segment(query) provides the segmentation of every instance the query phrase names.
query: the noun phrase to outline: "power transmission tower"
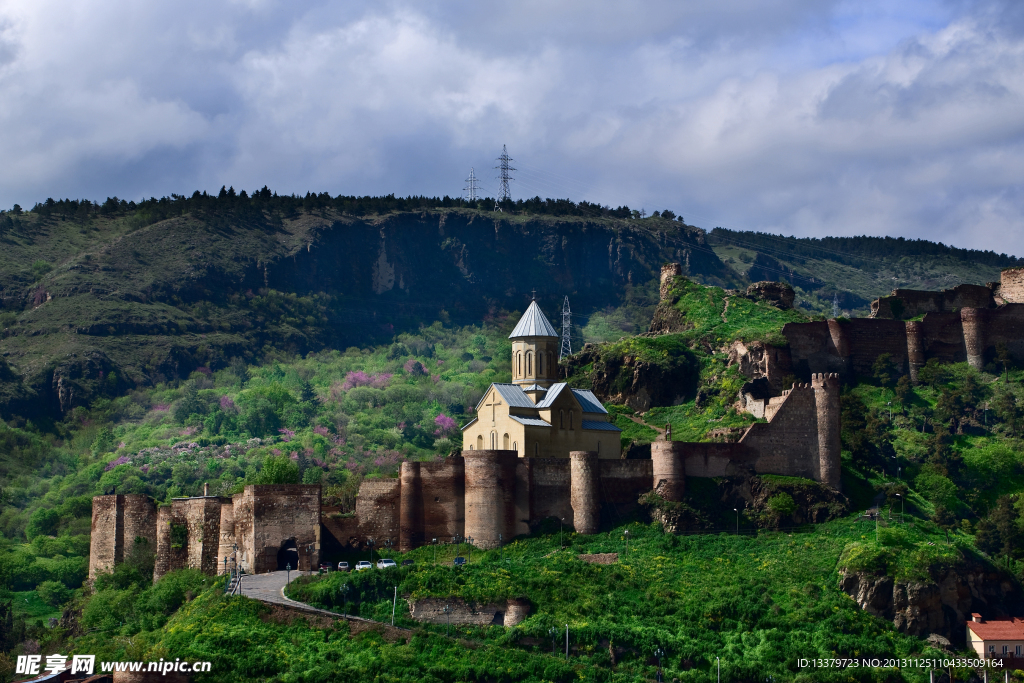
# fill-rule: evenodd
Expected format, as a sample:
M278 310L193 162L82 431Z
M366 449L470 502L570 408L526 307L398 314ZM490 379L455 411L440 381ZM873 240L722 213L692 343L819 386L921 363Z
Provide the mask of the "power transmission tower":
M560 361L567 356L572 355L571 344L571 315L568 297L566 296L564 300L562 316L562 333L560 354L559 359Z
M839 308L838 295L839 294L835 293L833 302L832 307L832 318L835 319L839 317Z
M509 162L513 160L508 156L506 145L503 145L503 152L498 158L500 164L494 168L501 170L500 171L499 179L500 185L498 196L494 210L500 210L499 203L503 201L511 199L509 183L512 179L510 173L518 169L511 167Z
M469 176L466 180L467 186L463 188L464 192L468 193L467 200L476 202L477 198L478 180L475 176L475 169L471 167L471 172Z

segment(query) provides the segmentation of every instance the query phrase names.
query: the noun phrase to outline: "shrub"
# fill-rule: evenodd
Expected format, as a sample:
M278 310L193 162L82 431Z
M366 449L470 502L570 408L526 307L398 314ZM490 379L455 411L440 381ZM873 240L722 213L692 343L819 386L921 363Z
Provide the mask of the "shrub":
M37 591L41 600L50 606L57 607L63 604L69 600L72 594L70 590L61 582L49 580L51 581L45 581L38 585Z
M264 462L263 467L257 476L253 484L296 484L300 481L298 464L294 462L289 458L285 456L270 456Z

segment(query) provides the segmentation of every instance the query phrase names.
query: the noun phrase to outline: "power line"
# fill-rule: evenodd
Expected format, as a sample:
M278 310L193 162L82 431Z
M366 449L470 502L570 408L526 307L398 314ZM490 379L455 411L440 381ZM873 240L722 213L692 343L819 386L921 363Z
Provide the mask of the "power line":
M467 186L462 189L464 193L468 192L468 196L466 198L470 201L476 201L477 199L478 180L475 176L475 169L471 167L471 172L469 176L466 180Z
M511 196L509 183L513 179L509 173L518 170L510 166L510 162L514 160L508 156L506 145L503 145L503 149L502 154L498 157L499 165L494 168L501 170L498 178L500 182L500 187L497 201L495 206L495 210L501 210L497 203L504 201L511 200Z

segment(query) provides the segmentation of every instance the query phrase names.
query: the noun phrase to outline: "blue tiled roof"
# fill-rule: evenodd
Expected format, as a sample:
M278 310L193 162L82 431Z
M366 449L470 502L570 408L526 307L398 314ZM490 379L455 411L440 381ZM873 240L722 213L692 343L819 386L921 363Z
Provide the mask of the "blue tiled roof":
M583 390L573 389L572 391L585 413L594 413L607 414L607 412L592 391L588 390Z
M607 422L599 421L584 420L580 422L583 429L588 430L612 431L621 432L621 429L611 423Z
M537 403L535 407L540 408L545 408L550 407L560 394L568 385L565 383L556 383L551 386L543 400Z
M513 420L521 424L528 426L551 427L551 425L543 420L538 418L527 417L514 415L508 416Z

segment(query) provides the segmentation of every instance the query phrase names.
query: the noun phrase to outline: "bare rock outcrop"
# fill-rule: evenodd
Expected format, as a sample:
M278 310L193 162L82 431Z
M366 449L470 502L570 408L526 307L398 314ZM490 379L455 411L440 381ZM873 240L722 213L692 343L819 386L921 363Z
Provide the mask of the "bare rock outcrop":
M774 305L781 309L792 309L795 301L795 293L793 289L789 284L784 282L761 281L751 284L747 289L747 297L758 300L765 301Z
M886 575L874 575L857 572L842 572L839 587L854 599L862 609L876 616L892 621L900 632L923 638L934 634L961 646L965 641L964 623L974 611L990 618L1019 615L1024 607L1024 598L1018 585L1007 575L979 563L942 571L927 582L896 580Z

